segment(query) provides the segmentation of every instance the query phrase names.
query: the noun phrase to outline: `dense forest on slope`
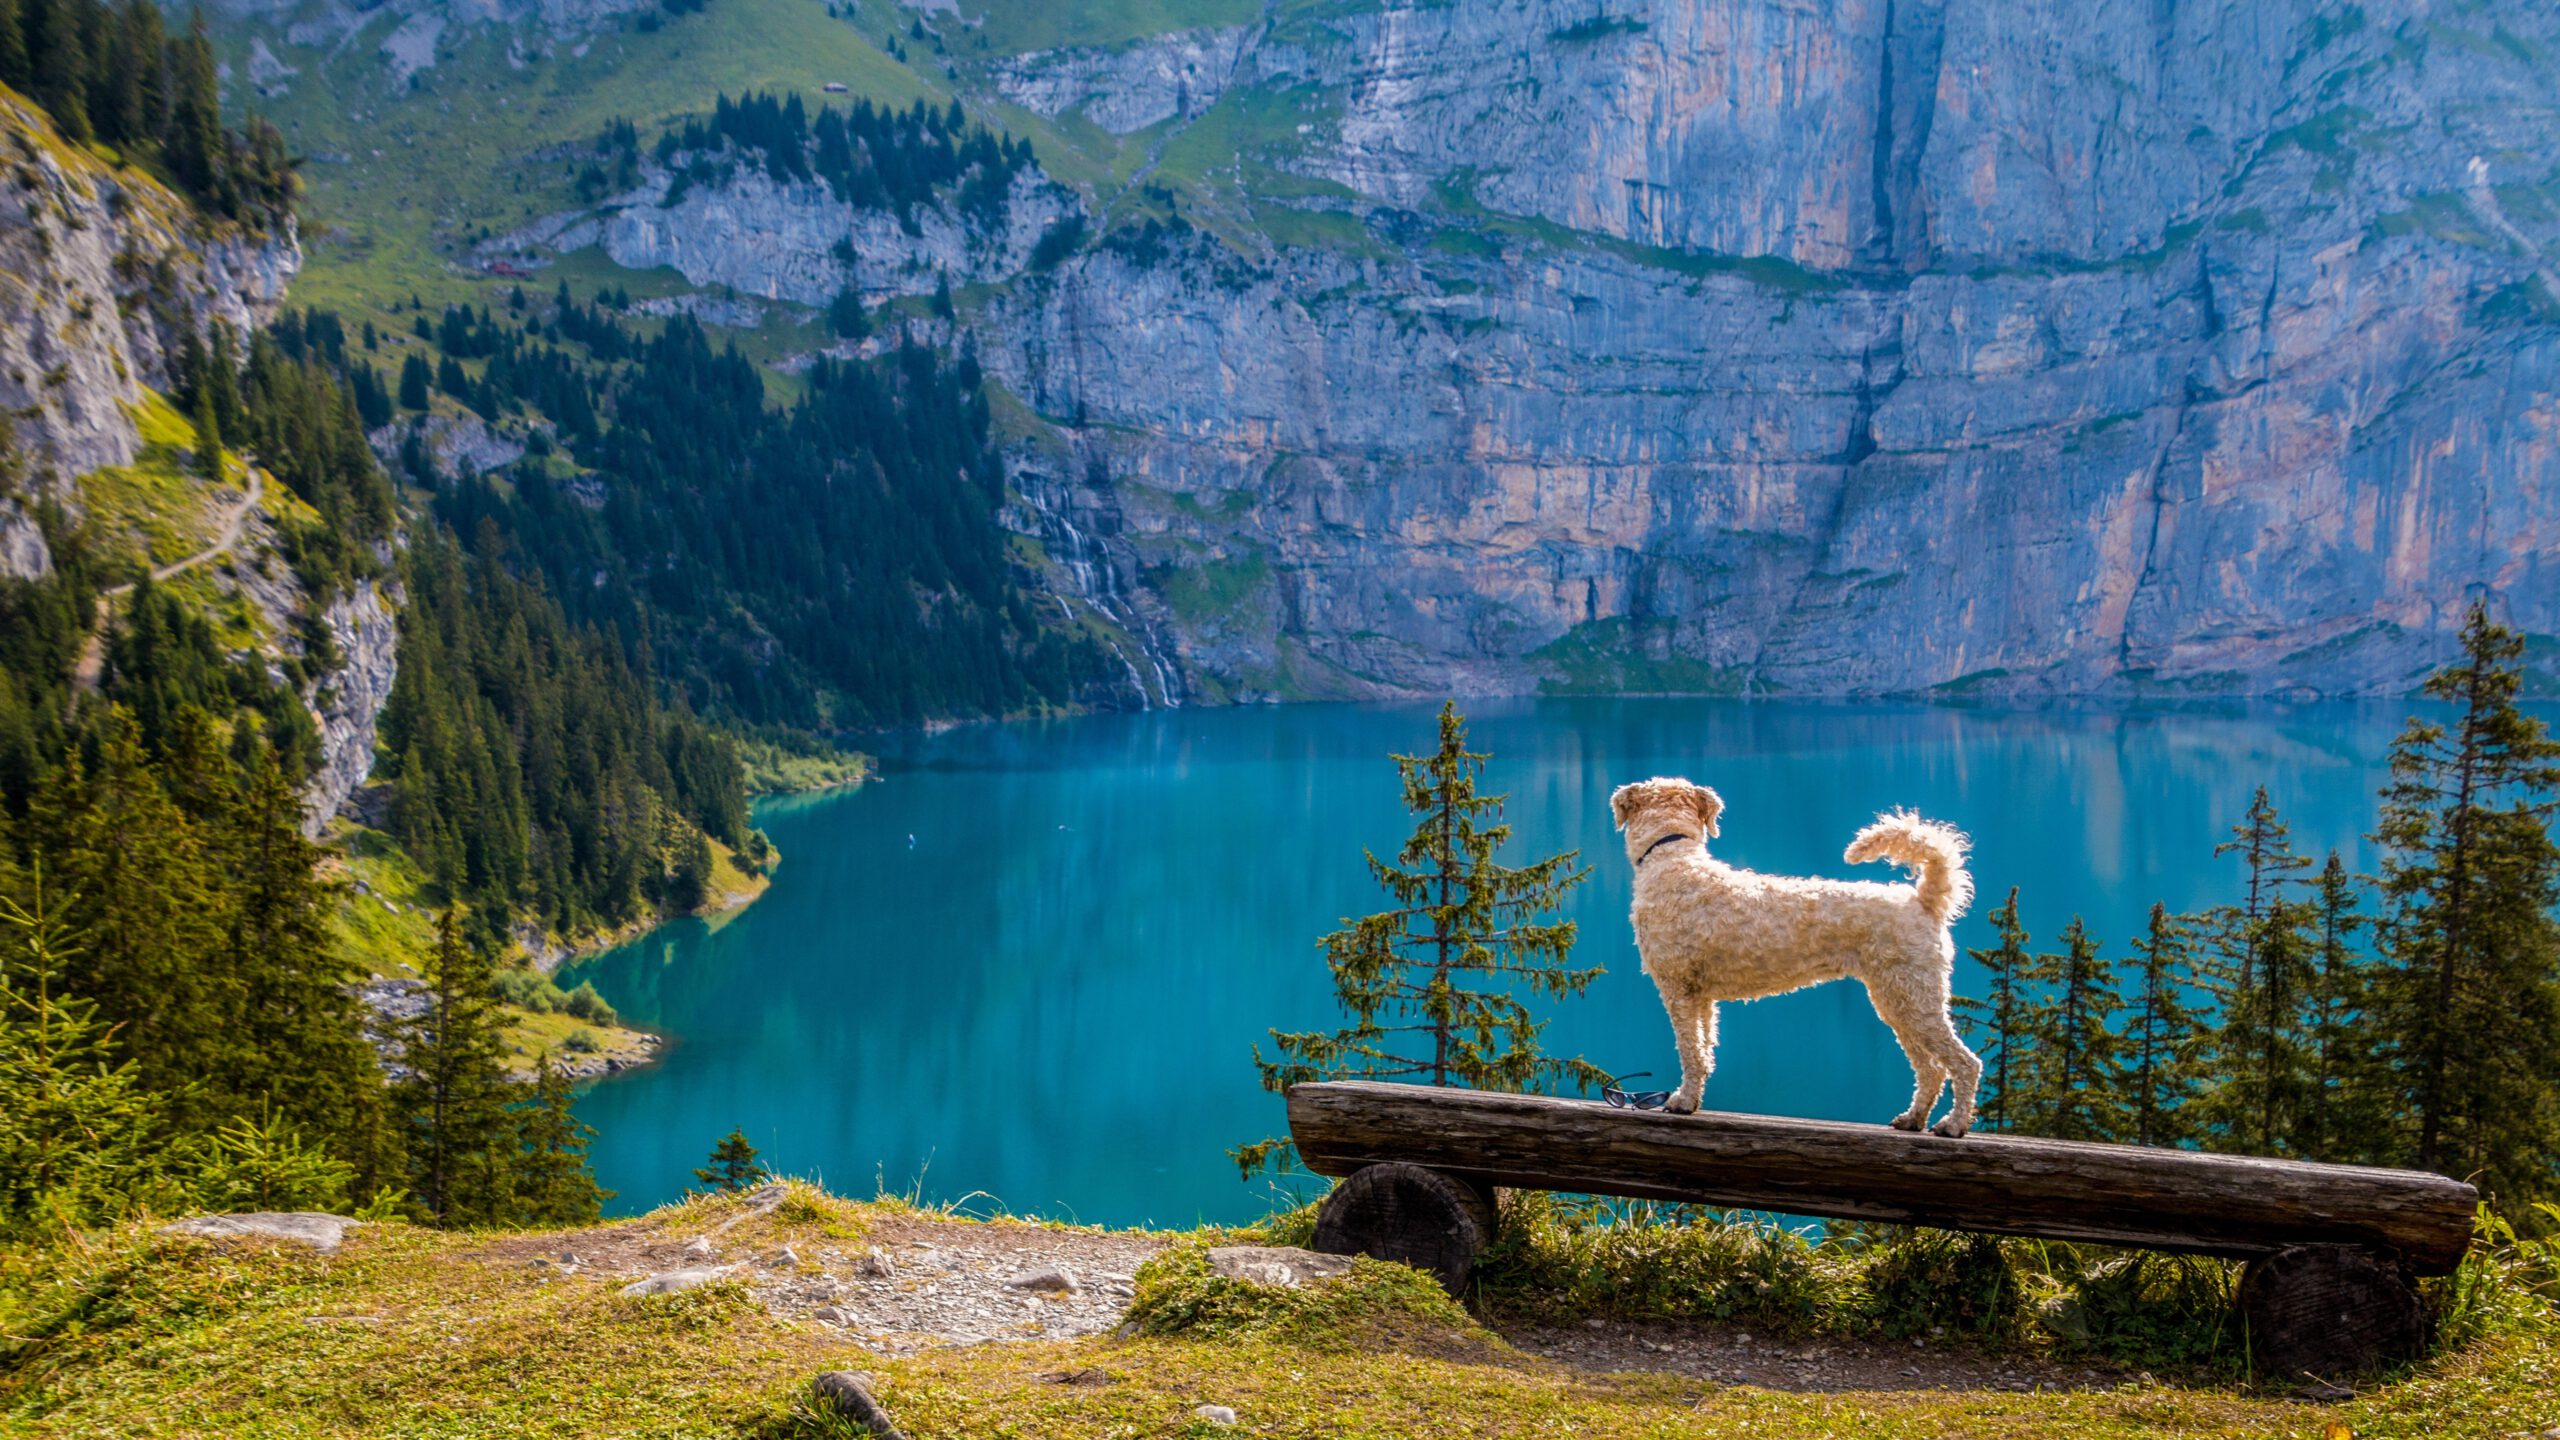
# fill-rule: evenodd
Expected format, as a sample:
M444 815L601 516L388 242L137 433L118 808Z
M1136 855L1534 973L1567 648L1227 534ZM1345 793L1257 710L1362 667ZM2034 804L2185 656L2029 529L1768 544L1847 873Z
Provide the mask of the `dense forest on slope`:
M255 116L237 130L222 123L218 62L200 11L184 36L170 36L162 13L152 0L129 0L114 6L99 0L0 0L0 82L39 101L65 137L75 142L97 141L152 160L162 173L209 212L259 228L281 226L290 216L298 182L282 137L272 124Z
M845 112L823 104L811 118L799 96L750 92L734 100L719 94L708 122L693 117L661 134L654 149L662 165L690 156L679 184L718 183L722 177L709 154L724 142L758 158L766 172L778 181L822 179L840 199L857 208L888 209L907 219L918 205L930 204L939 190L958 185L954 206L963 215L984 224L1000 223L1013 177L1036 161L1030 143L969 124L958 101L939 109L920 101L903 111L858 100ZM609 134L627 154L636 151L636 135L626 122Z
M1014 570L995 516L1004 496L1004 472L991 442L984 379L967 354L953 361L908 341L878 361L815 360L796 404L773 410L755 364L681 316L653 336L635 335L599 307L576 304L564 290L545 314L511 327L455 310L433 327L440 386L488 417L544 406L573 467L536 454L503 475L447 483L435 509L461 535L490 526L546 577L570 615L613 627L705 714L815 729L909 724L937 716L1012 712L1067 703L1100 669L1092 644L1045 627ZM423 357L405 360L399 400L424 409ZM587 351L590 369L572 374L561 357L567 344Z

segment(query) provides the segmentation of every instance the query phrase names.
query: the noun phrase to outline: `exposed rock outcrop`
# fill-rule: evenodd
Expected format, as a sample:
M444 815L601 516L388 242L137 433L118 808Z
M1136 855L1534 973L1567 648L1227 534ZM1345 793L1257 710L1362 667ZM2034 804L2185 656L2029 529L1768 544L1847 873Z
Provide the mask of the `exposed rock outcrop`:
M59 481L104 466L132 463L141 447L131 410L147 387L165 390L186 329L222 320L243 336L272 317L302 257L293 230L260 237L226 225L207 228L185 202L136 169L115 169L62 141L42 113L12 95L0 96L0 409L11 414L19 457L39 492L69 500ZM30 575L50 565L41 539L15 506L0 510L0 573Z
M325 612L325 623L341 663L315 685L314 710L320 737L321 763L306 792L304 829L314 836L334 818L369 774L374 758L376 726L397 674L398 623L392 606L377 587L365 585L352 595L339 597Z
M620 265L638 269L672 267L694 284L717 284L746 295L822 307L850 283L868 298L931 293L946 275L953 286L1006 279L1023 273L1033 250L1050 227L1079 208L1075 195L1028 168L1015 177L1000 226L978 226L945 205L915 208L912 229L889 211L851 207L822 183L783 183L752 166L740 166L726 185L687 187L666 204L674 176L652 168L640 189L613 201L594 215L561 221L499 243L520 250L538 246L564 253L597 243Z
M1082 48L1034 53L1006 64L997 71L999 89L1006 99L1043 115L1056 116L1072 108L1111 134L1130 134L1171 118L1195 116L1213 106L1234 80L1258 32L1249 27L1181 31L1118 49Z

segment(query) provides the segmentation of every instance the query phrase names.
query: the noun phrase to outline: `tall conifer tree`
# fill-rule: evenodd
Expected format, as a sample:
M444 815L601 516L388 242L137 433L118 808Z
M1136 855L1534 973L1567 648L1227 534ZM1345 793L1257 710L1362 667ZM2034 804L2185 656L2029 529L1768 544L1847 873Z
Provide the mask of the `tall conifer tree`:
M2560 922L2560 856L2549 830L2560 781L2560 747L2541 722L2517 707L2524 641L2475 602L2462 633L2463 657L2428 680L2424 692L2456 709L2450 724L2414 717L2393 744L2375 840L2381 849L2380 967L2370 1008L2396 1110L2407 1118L2398 1159L2446 1174L2475 1175L2502 1204L2513 1207L2560 1192Z
M1978 1123L1990 1130L2014 1129L2020 1117L2014 1099L2022 1089L2031 1088L2027 1068L2032 1062L2032 1041L2026 1030L2027 1008L2034 998L2020 986L2033 966L2028 934L2019 921L2019 887L2013 886L2003 904L1986 917L1999 938L1995 946L1967 951L1989 974L1989 995L1983 1001L1957 996L1955 1008L1975 1034L1984 1070L1977 1102Z
M1551 1058L1537 1043L1544 1025L1513 990L1560 999L1581 994L1602 969L1571 966L1574 922L1545 919L1588 874L1571 851L1512 868L1495 860L1511 831L1499 819L1504 797L1478 794L1476 786L1488 754L1465 749L1465 722L1450 702L1439 713L1437 747L1430 755L1395 755L1406 808L1419 822L1392 862L1367 855L1371 875L1395 907L1352 922L1322 938L1338 1001L1354 1023L1335 1031L1271 1032L1280 1059L1254 1058L1267 1090L1323 1078L1413 1078L1437 1085L1520 1092L1564 1080L1586 1089L1607 1075L1579 1058ZM1248 1175L1278 1154L1282 1142L1264 1141L1232 1152Z
M2051 985L2050 998L2032 1006L2037 1056L2034 1100L2027 1109L2034 1133L2059 1139L2110 1140L2123 1133L2121 1045L2111 1021L2122 1006L2112 965L2076 914L2061 933L2062 951L2038 957L2036 974Z
M2124 1035L2125 1138L2138 1145L2171 1146L2191 1138L2191 1118L2183 1112L2197 1089L2196 1054L2203 1037L2203 1018L2185 999L2193 980L2194 956L2189 928L2161 904L2153 904L2144 934L2133 942L2139 979Z
M602 1203L613 1194L596 1184L587 1157L587 1147L596 1132L573 1115L570 1079L552 1065L547 1055L541 1059L530 1095L517 1109L519 1159L513 1187L517 1223L544 1226L563 1226L591 1223L600 1216Z
M396 1090L406 1130L413 1190L429 1217L446 1224L488 1223L502 1217L512 1198L503 1160L493 1160L493 1151L513 1157L518 1134L508 1109L522 1088L508 1076L503 1060L503 1019L497 1007L493 968L485 951L465 941L459 912L449 907L438 917L436 945L426 974L429 1007L403 1028L403 1062L410 1074Z

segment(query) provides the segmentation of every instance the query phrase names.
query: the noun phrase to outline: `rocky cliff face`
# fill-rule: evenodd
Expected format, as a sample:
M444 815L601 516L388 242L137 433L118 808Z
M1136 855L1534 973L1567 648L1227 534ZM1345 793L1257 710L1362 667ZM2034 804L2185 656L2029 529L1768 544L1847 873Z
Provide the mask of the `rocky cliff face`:
M2560 13L2536 0L2340 5L2309 0L1352 0L1101 46L1004 55L967 1L910 8L949 40L932 66L981 117L999 100L1054 120L1040 151L1079 191L1027 175L999 228L928 211L914 229L748 168L669 198L667 177L482 248L531 265L591 243L628 267L674 266L735 323L824 303L851 279L873 299L927 293L948 272L987 369L1031 407L1008 520L1038 545L1062 601L1121 642L1132 695L1163 700L1577 689L2338 694L2403 690L2437 658L2475 595L2536 635L2560 635ZM504 19L527 37L575 32L621 0L467 10L447 0L391 0L402 32ZM1055 269L1028 266L1038 237L1081 208L1099 240ZM290 13L373 39L393 27L335 0L293 0ZM1197 221L1141 233L1140 216Z
M318 722L322 756L320 769L312 778L305 797L305 832L315 835L340 812L368 776L374 757L377 722L390 696L397 669L398 624L393 607L380 591L369 585L351 596L341 596L325 612L326 624L342 663L315 687L313 713Z
M68 498L61 481L102 466L130 464L140 447L130 410L147 387L166 390L185 329L223 320L243 336L272 317L302 257L294 234L252 237L227 226L208 230L185 202L137 171L113 169L61 142L40 112L12 95L0 95L0 408L14 420L15 443L36 493ZM40 537L12 497L0 497L0 574L40 574L51 564Z
M80 510L80 477L105 467L133 464L143 451L135 414L149 391L173 387L172 365L188 330L223 321L244 337L273 319L302 257L293 232L261 237L206 221L181 199L137 171L112 169L60 140L41 115L13 97L0 93L0 141L7 168L0 182L0 405L11 415L26 494L0 493L0 575L43 575L52 559L23 502L40 497ZM362 782L371 764L375 721L388 697L395 666L396 622L383 596L369 588L324 612L342 662L307 694L322 737L323 763L306 799L314 833ZM253 508L240 517L233 554L253 558L216 582L219 591L244 598L277 650L298 649L292 618L305 601L269 520Z
M849 206L822 183L779 183L753 165L740 165L726 184L688 187L670 197L674 176L651 164L640 187L594 211L561 214L482 248L485 255L539 261L541 254L598 245L618 264L635 269L672 268L696 285L719 285L745 295L822 307L850 284L870 299L932 293L945 276L953 286L1003 280L1022 273L1034 247L1051 225L1080 208L1074 194L1030 169L1016 176L1000 226L973 225L945 204L916 207L907 224L890 211Z
M2560 633L2560 193L2559 14L2536 4L2331 6L2249 0L2037 6L1994 0L1742 1L1457 0L1230 35L1237 84L1302 98L1239 158L1303 180L1242 197L1262 215L1322 205L1359 227L1315 249L1274 245L1248 263L1206 239L1147 256L1107 245L999 297L983 316L990 365L1112 479L1078 486L1078 522L1171 630L1205 691L1246 695L1572 687L2349 693L2407 688L2480 594L2529 632ZM1066 53L1011 62L1007 93L1111 125L1198 108L1175 64Z

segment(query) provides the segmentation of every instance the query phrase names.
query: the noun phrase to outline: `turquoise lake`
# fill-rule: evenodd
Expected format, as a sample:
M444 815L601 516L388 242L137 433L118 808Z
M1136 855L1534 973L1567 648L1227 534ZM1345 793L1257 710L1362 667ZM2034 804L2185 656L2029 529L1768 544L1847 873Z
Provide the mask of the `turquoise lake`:
M1283 1128L1282 1102L1258 1089L1249 1053L1269 1028L1325 1028L1337 1018L1315 939L1345 917L1381 907L1360 851L1393 852L1408 832L1387 754L1432 744L1432 707L1296 706L1168 712L967 728L893 741L878 784L765 804L758 818L786 857L767 896L717 928L689 920L576 966L631 1020L672 1037L661 1063L593 1085L579 1102L614 1212L637 1212L677 1196L718 1137L741 1126L775 1168L865 1196L877 1186L1085 1222L1174 1224L1251 1219L1276 1201L1268 1182L1242 1183L1224 1150ZM1508 793L1514 860L1578 846L1593 869L1567 909L1582 927L1577 957L1609 969L1584 998L1549 1007L1548 1049L1673 1081L1677 1059L1626 925L1630 875L1606 806L1614 785L1663 773L1712 784L1728 801L1718 854L1750 868L1830 875L1893 873L1842 864L1842 846L1878 809L1905 804L1970 831L1982 899L1958 927L1960 944L1985 944L1984 913L2018 885L2026 924L2041 942L2078 912L2117 957L2155 898L2184 909L2231 897L2237 862L2211 853L2265 782L2307 854L2337 847L2361 865L2384 751L2408 705L2147 710L2001 709L1684 700L1477 702L1470 744L1493 753L1485 788ZM1726 1009L1710 1108L1882 1122L1907 1099L1910 1072L1859 988L1850 982ZM1960 960L1959 992L1980 977Z

